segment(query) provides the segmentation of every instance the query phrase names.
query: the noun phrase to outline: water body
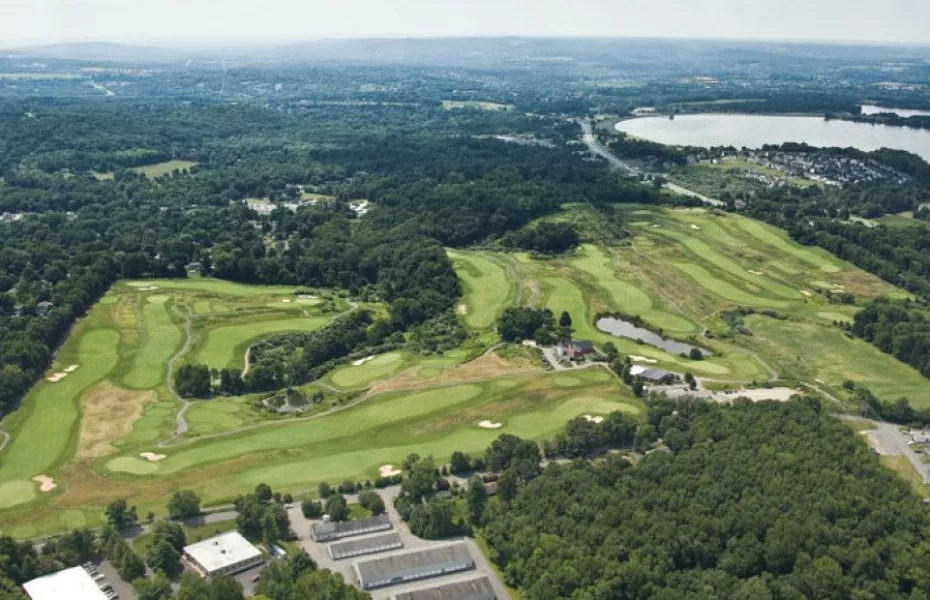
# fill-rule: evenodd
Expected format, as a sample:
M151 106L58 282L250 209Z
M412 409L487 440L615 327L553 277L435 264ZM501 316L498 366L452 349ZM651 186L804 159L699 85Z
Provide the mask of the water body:
M613 317L602 317L596 323L596 327L601 331L613 335L643 342L676 355L689 354L691 350L696 348L701 351L704 356L711 356L712 352L696 346L670 339L663 338L656 333L647 329L639 327L625 320Z
M759 148L766 144L779 144L787 142L803 142L816 147L854 147L864 151L872 151L885 147L909 151L930 161L930 130L867 124L836 120L827 121L821 117L777 116L729 114L697 114L677 116L674 120L665 117L648 117L625 120L616 124L616 129L630 135L668 145L705 147L724 146Z
M930 111L924 110L916 110L896 108L876 106L877 105L862 105L862 115L869 115L881 113L893 113L903 118L914 116L930 116Z

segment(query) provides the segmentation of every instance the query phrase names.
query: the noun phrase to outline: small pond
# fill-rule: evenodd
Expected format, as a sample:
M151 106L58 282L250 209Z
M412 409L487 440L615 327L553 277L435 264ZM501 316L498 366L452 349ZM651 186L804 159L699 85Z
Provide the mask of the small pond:
M596 327L601 331L613 335L643 342L666 351L674 355L689 354L691 350L696 348L701 351L704 356L711 356L712 352L703 348L668 338L663 338L653 331L639 327L628 321L614 317L602 317L596 321Z

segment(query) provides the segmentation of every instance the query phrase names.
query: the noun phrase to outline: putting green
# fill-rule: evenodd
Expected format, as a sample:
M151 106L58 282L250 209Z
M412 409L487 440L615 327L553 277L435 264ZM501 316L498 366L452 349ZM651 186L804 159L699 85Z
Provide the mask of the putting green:
M207 365L219 369L231 367L242 368L245 351L249 345L260 339L284 332L305 332L314 331L324 326L333 319L329 316L295 316L291 318L247 322L239 324L217 327L207 331L205 341L194 355L193 362Z
M193 403L186 413L190 434L195 435L207 435L220 432L237 430L244 425L244 421L238 414L243 410L245 403L240 399L223 399L199 401Z
M554 377L553 380L556 385L562 387L575 387L583 385L582 379L571 375L567 375L559 374Z
M358 366L350 364L341 367L331 375L330 380L334 385L344 388L353 388L368 384L373 381L384 377L400 368L405 360L400 352L389 352L375 357Z
M38 493L36 483L32 481L13 480L0 483L0 508L7 508L18 505L28 503L37 497Z
M465 304L467 309L464 315L465 323L472 329L480 330L492 327L497 317L514 298L514 285L501 265L481 254L457 251L448 253L454 262L456 269L465 291Z
M130 474L135 475L148 475L158 471L158 463L149 461L138 457L128 457L118 457L111 460L107 463L107 469L113 472Z
M171 319L167 304L169 297L165 295L152 295L143 300L145 303L142 309L144 329L140 337L141 343L134 353L130 369L122 376L121 381L127 388L144 390L156 387L164 379L165 366L182 342L182 331Z

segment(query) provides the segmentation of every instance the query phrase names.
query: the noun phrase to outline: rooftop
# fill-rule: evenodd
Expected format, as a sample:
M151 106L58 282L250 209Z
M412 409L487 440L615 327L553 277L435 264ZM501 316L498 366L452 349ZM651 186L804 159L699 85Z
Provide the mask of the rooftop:
M368 554L400 548L404 546L398 534L394 532L337 542L330 545L330 550L334 559L355 556L362 554Z
M383 557L359 561L355 562L355 570L364 588L371 584L378 585L383 581L395 581L412 580L426 576L470 568L474 565L474 561L465 543L459 542L452 544L399 553Z
M91 576L81 567L75 567L48 575L26 582L23 586L29 597L33 600L60 600L64 598L71 600L107 600L107 596L98 586Z
M433 587L395 594L390 600L495 600L496 596L490 581L487 577L480 577L470 580L450 583Z
M372 528L391 528L390 520L387 514L382 514L377 516L351 521L336 522L332 521L325 521L313 524L313 532L316 537L333 535L334 534L341 537L352 535L357 532L359 533Z
M214 572L236 564L254 559L261 556L261 552L238 532L234 531L213 537L185 547L183 552L195 561L208 572Z

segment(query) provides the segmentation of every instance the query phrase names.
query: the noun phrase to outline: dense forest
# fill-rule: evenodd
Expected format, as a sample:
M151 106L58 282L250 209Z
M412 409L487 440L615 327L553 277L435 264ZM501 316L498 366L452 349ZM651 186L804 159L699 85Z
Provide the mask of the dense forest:
M786 403L738 403L732 407L698 404L677 406L660 404L650 409L649 421L661 437L679 436L685 442L673 450L652 452L634 466L618 455L596 462L577 462L569 466L552 465L521 489L513 501L487 507L482 531L509 583L531 598L743 598L917 598L930 594L930 578L921 566L930 548L930 519L918 498L887 469L847 427L823 411L816 400L802 399Z

